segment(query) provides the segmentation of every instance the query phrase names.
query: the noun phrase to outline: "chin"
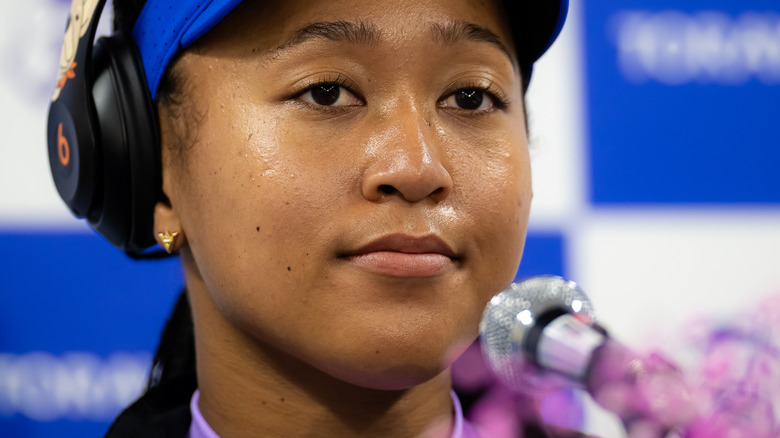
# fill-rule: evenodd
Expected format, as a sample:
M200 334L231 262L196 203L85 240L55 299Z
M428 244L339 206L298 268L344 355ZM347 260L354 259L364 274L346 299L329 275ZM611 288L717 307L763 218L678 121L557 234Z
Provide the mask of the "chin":
M368 389L390 391L401 391L410 389L425 383L438 376L448 368L440 363L435 366L429 366L425 364L415 364L411 363L392 365L385 363L374 368L362 366L358 367L352 366L341 366L336 369L324 370L334 378L352 385Z
M403 365L392 368L379 370L374 373L369 370L361 369L344 376L339 379L351 384L368 389L390 391L400 391L407 390L425 383L439 375L447 368L440 368L442 367L430 368L412 365Z
M406 390L422 384L442 374L463 352L474 341L475 335L449 343L444 347L423 342L415 342L405 343L395 346L389 343L383 343L381 349L371 348L362 348L348 353L340 354L321 369L335 378L360 387L379 390ZM352 360L344 361L345 357L351 357Z

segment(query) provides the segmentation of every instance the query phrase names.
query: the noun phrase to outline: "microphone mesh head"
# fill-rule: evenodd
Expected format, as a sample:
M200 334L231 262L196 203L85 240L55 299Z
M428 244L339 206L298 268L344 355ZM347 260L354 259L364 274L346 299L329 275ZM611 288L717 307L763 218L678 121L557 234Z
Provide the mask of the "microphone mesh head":
M521 392L548 391L560 388L566 383L563 377L543 370L537 365L534 357L523 349L530 332L537 326L539 317L550 311L563 311L576 315L585 323L592 325L595 321L595 315L590 301L577 284L556 276L537 276L512 285L492 298L486 307L480 325L480 332L482 349L492 369L511 389Z

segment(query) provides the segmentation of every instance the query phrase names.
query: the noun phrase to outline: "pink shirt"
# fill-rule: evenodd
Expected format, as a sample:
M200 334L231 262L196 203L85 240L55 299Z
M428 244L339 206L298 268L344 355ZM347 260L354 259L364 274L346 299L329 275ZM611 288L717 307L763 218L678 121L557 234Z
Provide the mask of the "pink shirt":
M188 435L188 438L220 438L208 424L203 417L199 409L198 403L200 391L196 390L191 399L190 407L192 420ZM454 417L454 423L451 438L480 438L475 430L464 418L460 402L454 391L452 391L451 395L453 403Z

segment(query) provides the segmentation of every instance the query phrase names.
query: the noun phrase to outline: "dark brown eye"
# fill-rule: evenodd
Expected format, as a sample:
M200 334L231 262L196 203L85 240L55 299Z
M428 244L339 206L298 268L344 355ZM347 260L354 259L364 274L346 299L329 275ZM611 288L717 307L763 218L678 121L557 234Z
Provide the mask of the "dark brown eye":
M461 89L448 96L439 103L441 107L472 111L487 111L492 110L495 106L495 101L491 94L480 89Z
M311 90L311 94L312 100L316 103L320 105L330 106L337 102L340 95L340 87L331 83L330 85L320 85L315 87Z
M300 99L311 104L322 106L348 106L361 105L364 103L345 88L335 83L321 83L310 87L299 96Z
M455 102L459 108L473 110L479 109L484 99L484 93L479 90L460 90L454 94Z

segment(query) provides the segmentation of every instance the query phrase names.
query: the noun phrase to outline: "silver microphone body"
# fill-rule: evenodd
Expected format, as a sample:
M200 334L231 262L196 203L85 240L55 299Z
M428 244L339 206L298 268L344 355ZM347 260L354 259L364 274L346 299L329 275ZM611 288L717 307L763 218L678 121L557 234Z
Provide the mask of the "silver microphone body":
M606 333L595 325L595 315L590 301L577 284L558 277L542 276L515 283L491 299L485 310L480 327L480 332L483 351L495 373L511 388L524 392L558 386L565 381L581 384L585 383L594 351L607 340Z
M536 394L573 385L584 387L596 402L619 417L628 429L639 421L645 426L650 423L658 432L656 436L666 436L667 432L686 428L700 416L684 377L674 365L659 356L642 357L609 337L604 330L597 325L591 302L577 284L558 277L534 277L513 285L491 299L485 310L480 326L480 333L483 352L495 374L513 390L529 394Z

